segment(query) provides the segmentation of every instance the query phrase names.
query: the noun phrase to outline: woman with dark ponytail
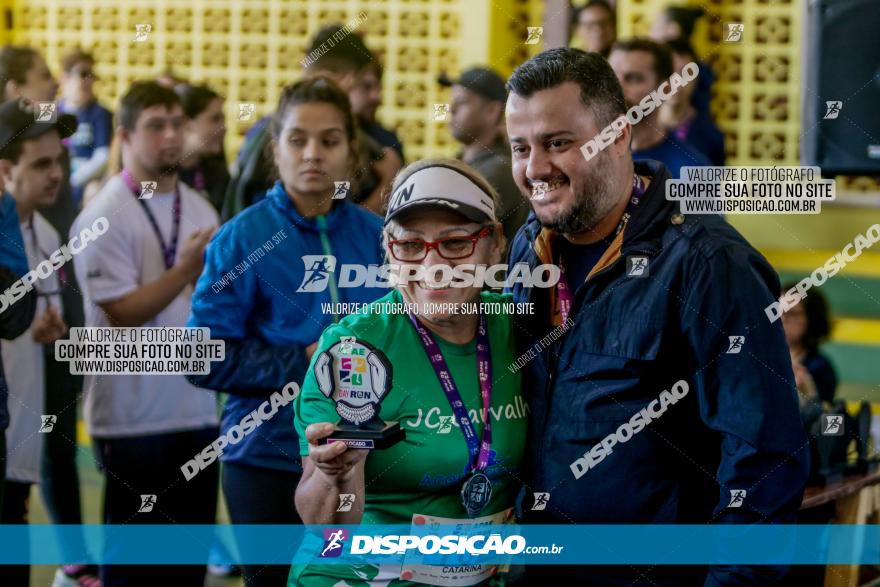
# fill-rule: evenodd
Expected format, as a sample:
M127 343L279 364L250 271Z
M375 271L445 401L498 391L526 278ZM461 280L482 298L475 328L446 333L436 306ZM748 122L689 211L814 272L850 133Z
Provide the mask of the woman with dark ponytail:
M273 160L280 178L261 201L247 208L221 227L207 249L204 269L194 294L189 326L210 328L212 338L225 340L225 360L213 363L210 374L190 377L193 384L228 394L220 430L232 440L222 452L222 484L231 519L234 524L301 524L293 499L302 471L289 391L302 383L318 339L325 327L341 318L336 309L346 304L371 302L385 293L386 289L338 285L335 268L349 263L364 266L381 264L381 218L348 200L346 187L355 173L355 124L347 95L330 79L316 76L284 88L271 128ZM286 585L289 566L242 565L246 587ZM270 396L281 391L286 402L268 419ZM263 406L260 424L255 427L245 421Z

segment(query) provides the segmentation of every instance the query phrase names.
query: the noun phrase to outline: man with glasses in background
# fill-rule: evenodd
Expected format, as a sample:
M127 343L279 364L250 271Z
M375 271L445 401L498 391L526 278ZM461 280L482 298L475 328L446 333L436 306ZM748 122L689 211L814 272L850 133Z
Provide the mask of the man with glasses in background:
M572 27L574 35L580 43L584 50L590 52L597 52L607 59L612 46L616 39L616 11L606 0L589 0L584 6L575 10L572 16Z
M60 111L76 116L78 123L77 132L67 141L71 152L71 183L73 191L73 201L75 209L79 209L85 187L88 183L101 177L107 166L113 133L113 114L99 103L94 92L94 85L96 80L94 56L78 48L67 54L62 60Z

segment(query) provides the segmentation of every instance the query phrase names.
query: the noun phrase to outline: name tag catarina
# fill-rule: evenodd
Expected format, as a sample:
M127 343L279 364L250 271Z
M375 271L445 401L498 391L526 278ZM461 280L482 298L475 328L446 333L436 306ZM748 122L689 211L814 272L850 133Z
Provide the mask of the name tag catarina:
M354 337L343 337L340 341L321 353L315 363L314 370L319 389L336 403L336 410L341 419L330 436L322 440L322 445L331 442L343 442L351 448L368 449L380 449L390 447L404 439L405 433L398 422L384 422L379 416L379 405L392 387L392 366L383 353L364 341L359 341Z

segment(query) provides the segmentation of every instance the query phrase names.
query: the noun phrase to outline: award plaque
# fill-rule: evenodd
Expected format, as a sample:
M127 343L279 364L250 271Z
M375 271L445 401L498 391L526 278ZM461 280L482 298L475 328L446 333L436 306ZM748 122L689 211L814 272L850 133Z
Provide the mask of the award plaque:
M319 354L313 369L319 388L324 395L334 400L337 412L341 419L330 436L321 440L321 444L332 442L343 442L351 448L366 449L378 449L387 448L404 439L406 433L397 422L384 422L379 416L379 405L392 387L392 366L382 352L364 341L359 341L354 337L343 337L340 341Z

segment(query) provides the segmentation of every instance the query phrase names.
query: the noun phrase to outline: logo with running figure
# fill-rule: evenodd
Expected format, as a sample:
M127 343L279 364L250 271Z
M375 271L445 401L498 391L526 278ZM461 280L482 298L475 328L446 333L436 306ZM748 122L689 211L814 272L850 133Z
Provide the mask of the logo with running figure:
M450 105L446 103L441 104L433 104L432 121L446 121L449 115L450 111Z
M823 414L822 419L823 423L821 431L822 435L829 436L842 436L844 431L844 419L842 414Z
M148 513L152 511L155 504L157 496L154 494L142 494L140 496L142 501L140 506L138 512Z
M540 42L543 36L543 27L527 27L527 38L525 42L526 45L536 44Z
M338 181L334 183L334 193L331 199L345 199L347 195L350 190L350 182L346 181Z
M742 506L747 493L747 491L743 489L730 489L730 502L727 508L738 508Z
M734 336L729 336L729 346L726 352L728 354L737 354L741 352L745 339L745 337L741 335Z
M437 431L438 434L448 434L452 431L453 421L453 416L439 416L439 425Z
M841 111L842 107L842 101L826 101L826 112L823 119L837 119Z
M629 256L627 259L627 275L633 277L644 277L648 276L648 257L640 256Z
M251 120L255 113L255 103L239 103L238 105L239 107L238 120L246 122Z
M141 191L138 197L143 200L152 198L157 188L157 181L141 181Z
M549 502L550 492L534 492L534 501L533 505L531 509L537 511L545 510Z
M53 102L36 102L37 107L34 111L35 122L47 122L54 123L57 119L57 115L56 104Z
M41 424L38 433L48 433L52 431L57 420L57 417L54 415L41 415Z
M151 24L135 24L135 30L136 28L135 36L133 40L135 42L146 42L148 39L152 30Z
M739 42L742 40L744 32L744 25L741 23L726 23L727 31L724 41L727 42Z
M340 339L340 353L345 354L351 354L354 347L354 343L356 342L356 338L352 336L342 336Z
M355 494L345 493L347 494L339 494L339 504L336 511L339 512L346 512L351 511L355 501Z
M326 558L339 557L342 553L344 549L344 543L348 536L348 530L341 529L324 529L324 544L319 557Z
M312 293L324 291L326 289L329 282L330 275L334 273L336 266L336 258L332 255L303 255L302 258L304 265L304 276L302 282L296 292L305 292Z

